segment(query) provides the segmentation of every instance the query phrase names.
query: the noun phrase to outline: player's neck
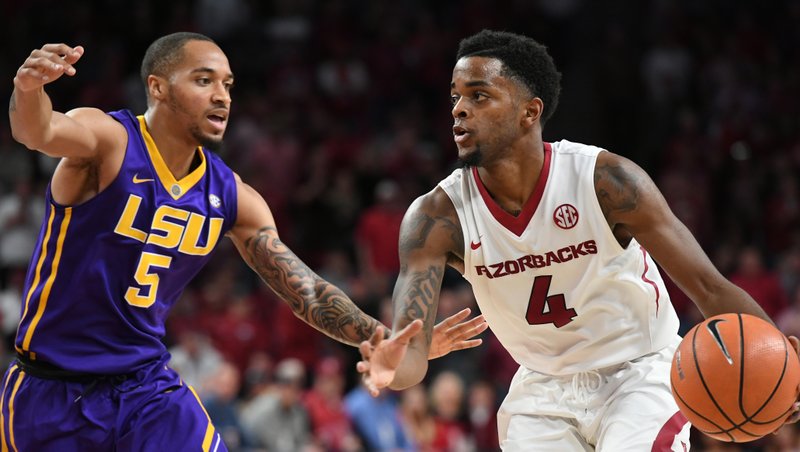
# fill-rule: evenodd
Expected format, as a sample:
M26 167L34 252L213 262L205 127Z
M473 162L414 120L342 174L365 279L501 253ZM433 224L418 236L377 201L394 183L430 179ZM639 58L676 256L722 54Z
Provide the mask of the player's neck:
M150 134L164 162L174 177L179 180L185 176L190 172L192 164L196 156L196 152L198 145L190 138L187 140L184 134L175 133L172 129L172 124L167 118L166 120L157 112L150 109L144 115L149 134Z
M504 210L515 215L519 213L534 191L541 176L544 160L544 147L540 138L537 143L526 143L524 148L520 146L514 146L502 157L478 168L479 174L484 185L493 198Z

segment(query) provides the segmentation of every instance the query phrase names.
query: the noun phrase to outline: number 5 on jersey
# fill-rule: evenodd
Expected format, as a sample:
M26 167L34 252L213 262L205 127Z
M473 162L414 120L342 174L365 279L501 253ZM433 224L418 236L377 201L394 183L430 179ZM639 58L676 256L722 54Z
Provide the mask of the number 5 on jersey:
M150 272L151 267L168 268L171 263L172 257L154 253L144 252L142 254L134 276L135 281L141 286L146 288L147 292L146 295L142 295L142 288L129 286L125 294L125 300L131 305L138 307L145 308L149 307L155 303L160 278L158 274Z
M548 295L552 278L552 275L542 275L535 278L533 284L526 315L526 319L530 325L539 325L552 323L558 328L570 323L577 314L573 308L567 308L564 295L560 294Z

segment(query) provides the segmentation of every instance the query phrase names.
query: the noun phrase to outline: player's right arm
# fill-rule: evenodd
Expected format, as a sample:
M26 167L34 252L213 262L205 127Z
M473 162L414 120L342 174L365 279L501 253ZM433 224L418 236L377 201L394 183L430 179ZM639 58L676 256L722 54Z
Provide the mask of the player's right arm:
M9 104L9 115L12 134L15 139L30 149L39 151L49 156L80 160L89 160L98 159L106 150L123 148L127 138L124 128L119 123L99 109L89 108L80 108L72 110L66 114L54 111L49 97L44 90L45 85L58 79L63 75L73 76L76 72L73 65L84 55L82 46L72 47L62 44L46 44L40 49L34 50L18 70L14 78L14 88Z
M388 340L376 335L370 342L361 343L360 349L363 359L356 368L364 375L365 384L372 394L376 396L381 388L388 387L397 390L405 389L422 381L427 371L427 357L429 353L444 272L447 264L460 259L463 254L464 240L459 221L452 203L442 189L438 187L431 192L418 198L407 210L401 226L399 244L400 270L393 294L394 316L393 335ZM485 330L488 325L483 323L480 331Z

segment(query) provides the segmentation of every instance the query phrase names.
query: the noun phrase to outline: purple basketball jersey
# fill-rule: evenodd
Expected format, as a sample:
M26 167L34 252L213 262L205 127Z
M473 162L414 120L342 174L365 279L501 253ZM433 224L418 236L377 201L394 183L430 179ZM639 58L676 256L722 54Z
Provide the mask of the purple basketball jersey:
M124 126L128 134L126 154L118 175L108 187L91 200L77 206L64 206L56 204L48 187L44 220L27 274L22 303L22 313L15 343L18 352L33 360L40 360L71 371L102 374L128 373L167 353L161 340L169 310L188 283L207 261L217 242L236 223L237 191L233 173L216 155L205 149L198 148L199 165L181 180L176 180L168 169L147 130L143 117L122 110L108 113Z

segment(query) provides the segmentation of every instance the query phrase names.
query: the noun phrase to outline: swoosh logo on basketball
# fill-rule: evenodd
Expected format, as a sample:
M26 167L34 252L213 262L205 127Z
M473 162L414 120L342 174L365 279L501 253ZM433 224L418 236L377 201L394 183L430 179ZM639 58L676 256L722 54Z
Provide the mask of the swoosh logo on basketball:
M150 178L142 179L138 178L138 173L134 175L132 181L134 184L138 184L147 182L151 182L155 179Z
M715 319L708 322L707 327L708 330L712 335L719 348L720 348L729 364L733 365L733 361L721 336L717 325L721 322L725 322L725 320L719 319Z
M481 247L481 243L479 240L477 243L473 242L470 243L470 246L472 250L476 250Z

